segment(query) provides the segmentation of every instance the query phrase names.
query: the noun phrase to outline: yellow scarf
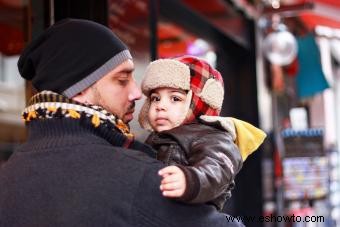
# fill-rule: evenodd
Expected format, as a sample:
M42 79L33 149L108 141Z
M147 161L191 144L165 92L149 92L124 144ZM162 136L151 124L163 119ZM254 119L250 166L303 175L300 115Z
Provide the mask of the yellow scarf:
M234 124L236 132L236 137L235 142L239 148L243 161L245 161L248 156L258 149L258 148L263 142L266 137L266 136L265 132L258 128L244 121L234 118L230 117Z
M245 161L249 155L256 151L263 142L266 137L265 132L258 128L244 121L235 118L229 117L211 116L205 115L201 115L200 119L207 123L217 123L232 135L235 143L238 147L242 157L242 160Z

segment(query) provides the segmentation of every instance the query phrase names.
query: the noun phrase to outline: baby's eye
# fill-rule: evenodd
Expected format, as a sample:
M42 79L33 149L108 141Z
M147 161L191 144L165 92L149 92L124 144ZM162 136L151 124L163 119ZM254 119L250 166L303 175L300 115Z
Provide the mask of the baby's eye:
M173 96L172 95L171 100L175 102L179 102L183 100L179 97L177 96Z
M151 95L150 99L152 103L153 102L157 102L161 100L160 99L159 97L155 95Z

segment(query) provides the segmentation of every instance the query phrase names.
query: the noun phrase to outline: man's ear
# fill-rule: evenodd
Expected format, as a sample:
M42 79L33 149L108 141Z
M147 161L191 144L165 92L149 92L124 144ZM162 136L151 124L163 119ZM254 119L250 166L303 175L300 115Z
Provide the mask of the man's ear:
M73 97L72 96L72 100L74 100L81 103L85 103L92 104L93 96L91 89L91 87L89 87L79 93Z

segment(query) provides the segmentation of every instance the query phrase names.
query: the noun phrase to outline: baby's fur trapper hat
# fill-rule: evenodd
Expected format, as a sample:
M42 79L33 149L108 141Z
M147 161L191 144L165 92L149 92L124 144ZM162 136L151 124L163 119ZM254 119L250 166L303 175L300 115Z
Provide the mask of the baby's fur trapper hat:
M132 59L131 55L126 45L108 28L102 25L92 21L80 19L63 19L50 27L29 44L23 51L18 62L18 68L21 76L27 80L31 80L33 85L38 91L49 90L64 95L70 98L89 87L119 65L128 59Z
M150 92L155 89L163 87L181 89L187 91L187 97L186 110L183 114L183 119L179 122L177 126L181 124L189 123L203 115L218 116L221 110L224 97L224 87L222 75L205 61L199 58L192 56L183 56L172 59L161 59L151 62L147 68L142 83L142 91L145 96L146 94L146 99L139 115L139 124L145 129L152 130L151 126L148 120L148 111L150 107Z

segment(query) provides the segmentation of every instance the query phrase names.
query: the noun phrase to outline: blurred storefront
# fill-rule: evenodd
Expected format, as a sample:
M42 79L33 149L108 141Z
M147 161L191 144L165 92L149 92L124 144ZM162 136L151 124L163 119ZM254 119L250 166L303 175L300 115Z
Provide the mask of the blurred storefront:
M260 120L262 128L271 133L271 140L267 140L262 161L264 170L264 210L265 214L312 216L322 217L323 221L313 222L300 222L290 223L289 226L339 226L339 132L339 125L338 86L339 76L338 71L339 65L334 44L339 38L340 19L337 12L340 8L340 1L298 1L278 1L281 5L272 4L263 9L257 25L257 73L259 86ZM287 226L287 222L269 223L267 226Z
M266 143L246 161L243 168L237 177L232 199L226 203L225 211L235 216L256 217L267 215L319 215L325 217L326 221L312 225L295 225L298 223L272 222L248 222L246 226L340 226L339 146L340 130L340 110L337 104L340 100L340 17L333 11L340 8L340 3L336 0L265 0L261 1L243 0L135 0L29 0L0 0L0 164L8 158L15 147L25 139L25 130L19 114L25 105L25 99L34 93L34 89L20 78L16 68L16 62L25 44L54 22L68 17L90 19L108 26L130 47L136 68L135 77L140 82L146 65L153 59L189 54L195 55L205 59L217 68L224 77L226 92L222 112L222 116L232 116L242 119L260 127L268 133ZM138 139L143 140L148 133L140 129L136 119L130 124ZM137 113L143 102L137 102Z

